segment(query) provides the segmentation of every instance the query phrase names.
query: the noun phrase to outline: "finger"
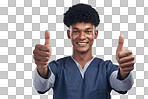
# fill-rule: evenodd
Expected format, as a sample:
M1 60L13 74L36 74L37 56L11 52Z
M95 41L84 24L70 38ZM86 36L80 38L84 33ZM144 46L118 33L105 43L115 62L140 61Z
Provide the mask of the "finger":
M124 72L128 73L134 69L134 66L133 66L131 67L130 67L122 69L123 72L126 73Z
M124 69L123 68L133 67L135 63L134 61L129 61L131 62L125 62L127 63L120 64L120 68Z
M120 51L123 49L124 37L123 35L120 35L119 38L117 50Z
M49 47L45 46L47 45L42 45L38 44L35 46L35 50L38 50L45 51L49 52Z
M131 56L124 57L119 59L119 64L120 64L127 62L134 61L135 57L134 59L134 56L130 55Z
M35 64L38 66L45 66L49 63L48 62L36 61L35 60Z
M124 57L130 56L132 53L132 51L128 50L122 50L124 51L120 51L118 54L119 59L123 58Z
M34 59L37 61L48 62L49 58L50 57L43 57L38 55L34 55Z
M49 47L50 41L50 34L48 30L46 30L45 33L45 45L48 45Z
M42 61L40 60L35 56L37 55L33 55L34 60L37 61Z
M39 50L34 50L33 53L35 55L37 55L45 57L49 57L50 56L50 52Z

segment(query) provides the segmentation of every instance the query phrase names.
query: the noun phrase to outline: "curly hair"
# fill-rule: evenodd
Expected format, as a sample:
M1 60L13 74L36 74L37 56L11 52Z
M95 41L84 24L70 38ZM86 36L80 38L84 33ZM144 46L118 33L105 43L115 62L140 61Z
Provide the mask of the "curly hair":
M66 26L69 27L71 27L69 26L78 22L90 23L94 25L96 27L99 25L100 21L98 12L93 8L89 5L88 4L84 4L81 3L74 5L71 7L69 9L65 14L64 12L64 17L63 21Z

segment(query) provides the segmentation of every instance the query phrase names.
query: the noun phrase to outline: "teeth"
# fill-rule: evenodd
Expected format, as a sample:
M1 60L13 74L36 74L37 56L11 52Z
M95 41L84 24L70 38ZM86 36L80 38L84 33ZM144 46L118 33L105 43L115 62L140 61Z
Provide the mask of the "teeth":
M77 43L83 45L88 43Z

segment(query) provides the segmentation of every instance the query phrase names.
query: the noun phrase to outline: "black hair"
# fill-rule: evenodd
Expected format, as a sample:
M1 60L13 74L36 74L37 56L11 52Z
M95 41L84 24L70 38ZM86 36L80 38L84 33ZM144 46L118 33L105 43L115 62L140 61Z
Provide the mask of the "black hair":
M69 27L71 27L69 26L78 22L90 23L94 25L96 27L99 25L100 21L98 12L93 8L89 5L87 4L80 3L75 5L74 5L68 9L68 10L65 14L64 12L64 17L63 21L66 26Z

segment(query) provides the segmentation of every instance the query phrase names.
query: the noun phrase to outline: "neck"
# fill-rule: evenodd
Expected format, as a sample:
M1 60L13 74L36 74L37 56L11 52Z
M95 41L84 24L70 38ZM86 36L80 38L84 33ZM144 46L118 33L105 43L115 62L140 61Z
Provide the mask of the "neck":
M83 53L73 50L73 55L72 56L77 62L82 63L80 62L86 63L87 62L93 58L92 53L92 49L88 51L84 53Z

